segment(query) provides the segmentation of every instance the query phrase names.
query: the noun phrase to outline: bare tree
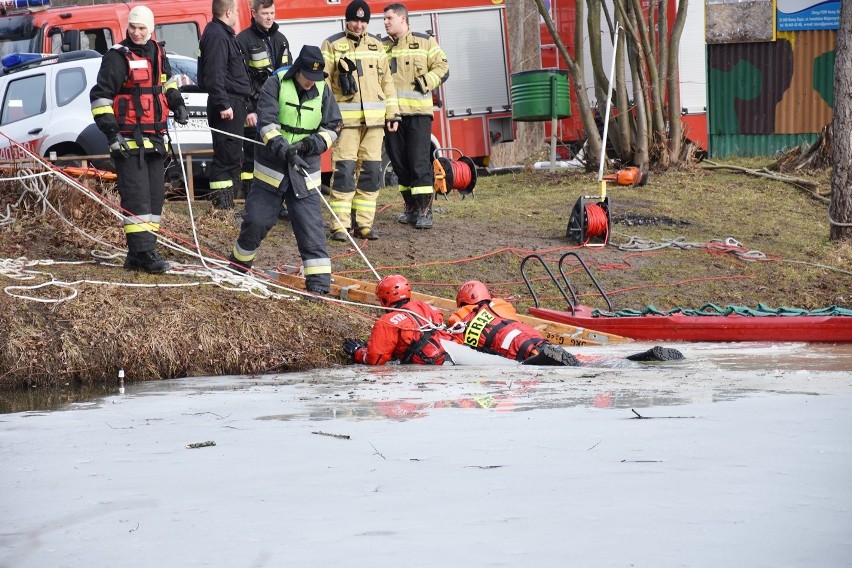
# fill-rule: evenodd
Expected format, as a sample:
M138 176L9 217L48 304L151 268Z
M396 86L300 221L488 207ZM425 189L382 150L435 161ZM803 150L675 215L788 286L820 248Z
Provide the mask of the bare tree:
M852 240L852 38L852 2L841 2L841 14L836 46L834 76L833 152L832 197L829 209L830 229L830 239L835 240Z
M662 166L676 164L685 159L678 73L680 41L686 21L689 0L680 0L670 34L657 31L669 29L669 7L674 0L655 0L645 9L643 0L576 0L575 52L573 59L568 53L551 20L542 0L534 0L571 74L583 124L589 145L588 153L591 160L599 160L602 145L588 100L584 76L585 22L588 33L588 46L592 66L597 104L601 112L606 106L608 82L601 59L601 13L606 21L611 42L616 24L626 31L620 36L616 59L614 111L610 119L614 124L607 135L620 161L645 167L652 163ZM633 91L628 95L627 76L633 84ZM615 11L612 15L609 11L610 4ZM588 4L588 17L583 15Z

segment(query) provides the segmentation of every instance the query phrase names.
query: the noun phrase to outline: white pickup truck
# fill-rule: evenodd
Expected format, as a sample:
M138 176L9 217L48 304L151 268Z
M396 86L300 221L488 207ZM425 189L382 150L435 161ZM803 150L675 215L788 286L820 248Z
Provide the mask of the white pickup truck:
M3 67L0 75L0 161L13 161L27 157L21 146L44 157L91 156L108 154L108 144L105 136L96 126L92 117L89 93L96 81L102 55L95 51L83 50L49 55L12 55L3 58ZM174 74L180 74L181 89L190 114L190 123L175 131L173 119L168 120L174 151L208 150L212 148L212 141L206 118L206 94L192 88L196 81L196 59L169 54ZM205 185L211 156L193 157L193 175L200 185ZM95 161L94 166L112 170L111 160ZM172 167L169 176L180 176L180 168Z

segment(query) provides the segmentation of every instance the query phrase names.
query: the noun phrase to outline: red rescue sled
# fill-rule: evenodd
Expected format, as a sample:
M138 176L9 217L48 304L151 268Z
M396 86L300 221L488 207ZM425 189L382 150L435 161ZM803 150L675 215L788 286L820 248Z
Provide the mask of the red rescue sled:
M567 293L542 258L535 254L527 256L521 263L521 274L536 304L528 310L530 315L540 319L638 340L664 341L737 342L747 341L762 342L813 342L846 343L852 342L852 315L847 315L849 310L830 310L834 313L819 314L803 312L792 315L779 310L768 312L764 310L742 310L738 313L720 309L718 314L692 311L688 313L644 313L640 315L608 315L578 303L577 296L564 271L563 262L569 256L577 259L609 307L609 314L613 312L612 304L604 291L581 258L574 252L567 252L559 259L559 272L567 286ZM525 271L525 266L529 260L538 260L567 301L568 310L558 310L541 307L537 296Z
M661 341L692 341L715 342L755 341L776 342L822 342L841 343L852 342L852 316L821 316L805 315L775 316L755 316L727 315L723 316L674 314L609 317L592 315L592 310L585 306L575 306L574 313L539 307L528 308L530 315L541 319L618 335L638 340Z

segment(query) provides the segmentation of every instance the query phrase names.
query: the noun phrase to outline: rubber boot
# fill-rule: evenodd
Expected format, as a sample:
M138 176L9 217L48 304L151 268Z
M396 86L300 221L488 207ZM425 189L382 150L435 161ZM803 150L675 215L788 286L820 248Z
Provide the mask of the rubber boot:
M215 209L223 210L234 209L234 192L233 187L229 188L218 190L212 201Z
M135 270L140 270L148 273L155 274L163 273L169 270L171 266L169 262L165 260L154 250L149 250L138 252L128 252L124 264L124 269Z
M580 362L570 353L560 347L549 344L539 346L537 354L524 360L521 364L526 365L549 366L579 366Z
M417 204L415 199L411 192L412 191L400 191L405 203L405 209L403 213L397 217L397 223L410 224L415 224L417 219Z
M429 229L433 227L432 208L432 194L416 195L418 207L415 225L415 229Z
M684 358L683 354L678 350L660 346L655 346L649 350L631 355L625 358L632 361L649 362L669 361L680 360Z

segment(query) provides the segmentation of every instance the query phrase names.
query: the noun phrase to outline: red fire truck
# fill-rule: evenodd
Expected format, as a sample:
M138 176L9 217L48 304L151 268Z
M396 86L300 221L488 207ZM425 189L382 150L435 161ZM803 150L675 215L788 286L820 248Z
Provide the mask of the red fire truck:
M451 69L449 81L435 92L434 144L436 148L454 148L481 163L487 160L493 143L512 139L512 129L505 17L503 0L412 0L405 3L410 11L411 28L416 31L433 33L447 54ZM46 7L48 0L1 0L0 5L6 13L0 20L0 56L18 52L52 52L91 49L104 53L110 46L124 38L128 13L136 2L72 7ZM304 44L320 45L325 38L343 29L346 0L303 0L299 2L278 2L277 18L295 56ZM148 0L143 3L153 10L156 22L155 37L165 42L168 51L194 57L201 31L210 19L210 0ZM250 22L250 4L248 0L238 0L240 20L235 28L244 29ZM385 35L380 7L376 4L369 28L370 33Z
M78 6L51 7L48 0L0 0L0 56L16 53L54 53L90 49L103 53L114 44L124 39L128 14L136 2ZM166 42L170 52L191 57L197 56L198 39L204 27L212 18L210 0L150 0L138 3L150 7L155 15L155 34L158 40ZM237 0L240 7L238 29L247 26L251 18L248 0Z
M432 33L446 53L450 68L450 79L433 93L435 108L433 127L433 143L436 148L454 148L480 164L486 163L493 144L513 139L509 81L509 65L505 5L504 0L409 0L404 2L409 11L411 30L418 32ZM323 39L343 29L346 0L335 2L324 0L303 0L299 2L278 2L277 17L295 55L304 44L320 45ZM386 36L381 9L385 4L371 3L372 13L368 30L371 34Z
M435 105L432 142L435 148L454 148L480 165L487 164L493 145L514 139L510 94L510 75L505 0L409 0L404 2L409 10L411 30L432 33L446 53L450 66L450 79L433 94ZM65 7L47 7L49 0L0 0L0 56L16 52L54 52L88 49L104 52L113 44L124 38L128 12L137 2ZM343 29L346 0L302 0L298 2L278 2L276 18L296 55L305 44L318 45L327 37ZM210 18L210 0L148 0L143 3L154 11L156 23L155 35L171 52L195 58L200 34ZM553 16L570 50L574 19L573 2L550 3L556 5ZM575 110L571 119L560 121L559 138L566 142L584 139L574 99ZM560 66L547 31L542 29L542 67ZM372 3L373 13L369 26L370 34L385 35L380 4ZM237 0L239 14L238 31L250 24L250 0Z

